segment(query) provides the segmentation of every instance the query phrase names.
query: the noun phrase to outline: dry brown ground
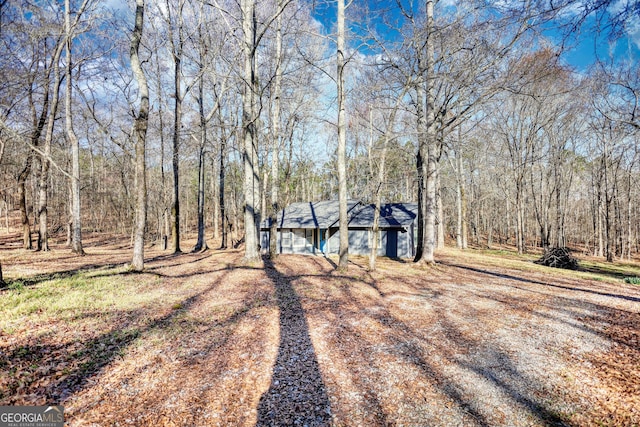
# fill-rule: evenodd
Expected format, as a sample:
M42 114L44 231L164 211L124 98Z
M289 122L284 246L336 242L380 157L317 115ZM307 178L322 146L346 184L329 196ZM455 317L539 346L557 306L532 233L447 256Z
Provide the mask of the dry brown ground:
M469 253L441 252L438 266L427 268L381 258L377 272L367 272L365 258L354 258L348 272L335 271L333 261L321 257L287 256L255 265L243 265L239 250L172 256L150 249L145 274L129 274L121 265L129 260L129 249L104 242L80 259L61 249L45 255L17 250L2 253L6 277L30 277L25 288L46 290L47 280L90 272L91 280L104 280L119 291L105 288L103 294L123 299L104 302L100 291L73 311L35 308L0 331L0 405L62 403L70 426L109 425L223 426L232 425L439 426L640 425L640 288L617 281L598 281L545 269L523 261Z

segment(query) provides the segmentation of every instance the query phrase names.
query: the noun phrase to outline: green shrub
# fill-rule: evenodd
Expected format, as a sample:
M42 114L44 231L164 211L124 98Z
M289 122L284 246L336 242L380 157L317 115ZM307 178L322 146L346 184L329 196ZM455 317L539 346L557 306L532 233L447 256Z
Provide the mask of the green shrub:
M626 283L637 285L640 285L640 277L625 277L624 280L625 284Z

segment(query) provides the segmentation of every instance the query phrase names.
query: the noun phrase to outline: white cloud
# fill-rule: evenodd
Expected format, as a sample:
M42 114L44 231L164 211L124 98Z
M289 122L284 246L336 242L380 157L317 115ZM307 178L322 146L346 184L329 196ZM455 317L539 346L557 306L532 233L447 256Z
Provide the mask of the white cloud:
M636 47L640 49L640 18L636 16L628 20L625 26L625 30L630 40L634 43Z

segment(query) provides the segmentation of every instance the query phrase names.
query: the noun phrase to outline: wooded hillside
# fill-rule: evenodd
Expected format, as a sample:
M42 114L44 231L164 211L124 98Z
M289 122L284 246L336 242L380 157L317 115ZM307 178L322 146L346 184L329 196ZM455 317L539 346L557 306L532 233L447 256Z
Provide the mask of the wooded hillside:
M338 199L340 160L344 159L346 198L370 202L419 202L418 260L433 262L433 249L449 238L459 246L509 244L524 252L529 248L571 247L610 260L640 253L639 49L628 29L637 20L638 2L543 1L493 2L354 2L337 9L332 2L163 0L150 2L80 0L52 1L7 0L0 2L0 207L5 218L20 213L23 247L47 250L50 235L66 235L75 252L82 253L82 233L120 233L163 244L174 252L193 250L182 246L181 235L197 233L196 251L206 248L208 240L227 247L245 238L245 257L257 257L256 225L291 202ZM593 40L598 56L589 67L576 68L568 59L569 47ZM344 12L345 33L336 30L337 11ZM345 138L345 156L338 155L339 134ZM609 42L609 53L596 47Z

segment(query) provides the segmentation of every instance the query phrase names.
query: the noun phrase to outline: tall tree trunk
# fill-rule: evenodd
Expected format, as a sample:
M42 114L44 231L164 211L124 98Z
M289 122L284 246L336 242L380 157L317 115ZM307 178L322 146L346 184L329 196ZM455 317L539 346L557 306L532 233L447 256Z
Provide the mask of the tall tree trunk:
M161 231L160 235L162 243L162 250L168 250L168 240L171 232L170 217L170 211L166 188L166 176L164 167L165 163L165 135L164 128L165 128L163 103L161 99L158 103L159 139L160 145L160 164L162 212L162 224L158 225ZM163 95L162 72L160 66L160 61L156 61L156 72L158 77L156 80L157 85L156 87L157 93L159 98L162 99Z
M72 248L73 236L73 190L70 181L68 188L68 201L69 217L67 223L66 231L67 233L65 245L67 247ZM72 181L72 178L69 179Z
M214 178L211 181L212 199L213 203L212 214L213 232L212 236L214 241L217 241L220 237L220 218L219 195L219 182L217 178L218 176L216 165L217 158L214 151L211 157L211 176Z
M430 125L427 129L427 135L433 135L433 139L428 137L430 141L428 149L428 154L426 168L426 192L425 196L426 200L425 216L424 249L422 262L432 264L436 261L434 256L436 245L436 210L437 206L436 199L436 187L437 164L434 144L435 136L435 132L428 131L435 125Z
M66 66L65 121L65 128L67 137L71 145L72 163L71 196L71 243L72 251L79 255L84 255L82 240L81 204L80 187L80 152L79 141L73 128L73 114L71 102L72 98L72 64L71 49L73 40L71 26L69 0L65 0L65 10L66 56L67 62Z
M33 245L31 237L31 230L29 220L29 214L27 210L26 195L26 182L32 170L35 153L33 150L29 150L23 169L19 173L17 181L19 206L23 238L23 248L29 250L33 249ZM43 100L43 107L39 117L37 117L33 98L33 81L30 87L28 96L32 111L34 129L30 137L31 145L36 148L39 144L46 122L50 99L50 86L48 76L44 87Z
M444 248L445 244L445 229L444 212L442 200L442 190L441 186L440 171L438 167L436 175L436 194L437 216L437 248L440 249Z
M386 169L386 158L389 144L394 127L396 114L398 110L400 102L406 93L406 87L397 100L394 108L391 112L384 136L382 151L380 157L380 163L378 168L377 181L375 185L374 202L375 206L372 230L372 243L369 261L369 270L375 271L379 239L378 239L381 202L381 190L385 179ZM373 131L371 131L371 150L373 147ZM373 162L370 161L371 174L373 175ZM371 129L373 126L373 120L370 114L370 121Z
M173 187L172 214L172 249L174 253L181 253L180 240L180 214L179 169L179 156L180 134L182 115L181 65L183 45L182 13L180 9L178 16L178 40L177 47L171 29L169 32L169 36L173 45L174 75L174 123L172 153ZM171 22L169 22L169 28L171 28ZM170 10L168 3L167 10Z
M416 101L418 141L418 150L416 156L416 164L418 184L418 197L417 234L416 238L417 244L414 262L420 262L423 258L425 250L426 209L426 182L427 172L426 168L427 148L428 141L426 139L426 117L424 113L425 99L425 93L422 80L424 76L419 76L416 87L417 103Z
M23 240L23 248L29 250L33 249L33 246L31 236L31 231L27 209L26 200L26 178L28 175L28 169L26 173L20 173L18 180L18 200L21 220ZM27 160L30 170L30 166L33 157L31 152Z
M613 262L613 244L611 213L612 195L610 191L609 178L609 158L607 145L605 142L603 160L604 192L604 226L605 248L605 255L608 262Z
M606 260L609 262L613 262L614 252L614 239L612 227L612 215L611 211L612 197L609 193L608 187L605 187L605 210L604 219L605 241L605 250ZM605 178L605 186L609 186L607 182Z
M220 153L219 176L219 204L221 223L221 242L220 249L226 249L228 244L227 240L228 238L228 220L225 205L225 167L226 145L226 137L223 133L221 137ZM224 133L224 130L220 131Z
M33 96L35 91L33 78L29 83L28 99L32 117L33 129L30 138L31 147L38 147L40 143L40 139L46 124L49 111L51 88L51 71L53 64L56 59L55 54L51 61L52 66L48 67L45 74L45 80L42 85L43 89L42 100L43 98L43 105L39 117L36 112L34 99ZM35 153L31 148L28 153L25 165L18 175L17 181L19 205L23 238L23 248L29 250L33 249L29 219L29 213L27 210L26 193L26 182L33 168L33 162L35 157ZM35 200L33 204L35 216L37 217L36 205Z
M197 212L197 242L193 250L194 252L203 251L208 249L205 236L205 177L205 154L204 145L199 146L198 161L198 189Z
M256 63L256 27L255 0L242 0L244 65L243 114L242 118L243 138L244 191L245 203L244 209L245 231L245 261L250 262L256 261L260 259L259 244L259 226L261 216L260 207L261 200L260 195L260 180L257 149L256 108L256 92L257 80L255 67Z
M599 257L604 257L604 244L603 221L602 222L603 214L603 206L601 190L599 187L598 194L595 213L596 213L596 231L598 242L596 253L595 255Z
M468 249L468 229L467 206L467 202L466 191L464 181L461 187L462 214L462 249Z
M557 165L554 172L555 182L555 194L556 210L555 214L556 218L556 234L555 239L556 243L556 247L565 247L563 224L564 223L563 218L562 200L561 179L559 168Z
M462 190L461 190L459 162L459 155L456 150L455 157L456 155L456 247L459 249L463 249L462 238Z
M632 242L633 244L632 235L632 171L630 166L629 173L627 179L627 198L626 202L627 212L627 231L626 235L627 259L630 260L632 259ZM635 164L635 158L634 161Z
M42 251L49 251L48 230L48 200L50 160L55 120L58 108L60 87L61 81L60 74L60 57L65 44L63 40L59 40L52 60L53 68L53 87L50 107L41 159L41 166L38 189L38 215L39 225L37 246L37 250Z
M529 170L530 176L530 182L532 203L536 221L538 226L540 241L540 245L546 252L549 248L549 206L546 193L545 178L543 173L541 173L537 180L534 174L534 169L533 165ZM540 185L536 189L536 181ZM549 201L551 196L549 195Z
M425 98L418 97L418 102L425 100L425 109L421 125L422 129L417 132L422 135L419 148L422 170L417 173L422 176L423 183L419 189L423 191L417 208L423 210L422 221L418 223L418 227L422 226L423 232L418 234L422 241L417 244L422 247L416 255L416 262L431 264L435 262L434 254L436 246L436 204L437 158L437 141L435 113L435 93L434 88L435 54L433 0L426 0L426 28L427 38L424 46L425 50L424 58L419 66L421 77L419 82L425 86L423 93Z
M466 211L467 211L466 195L463 164L461 150L461 131L459 127L459 142L457 150L455 150L455 163L456 185L456 215L457 219L456 226L456 244L458 249L466 249L468 238Z
M269 189L269 170L266 166L262 168L262 172L261 189L260 193L261 199L261 207L260 211L267 213L267 197ZM263 243L259 237L259 239L260 246ZM258 229L258 236L260 236L260 232Z
M200 119L200 142L198 156L198 197L197 201L198 223L198 231L197 242L193 250L194 252L206 250L208 247L205 238L205 149L207 142L207 132L206 127L207 121L204 112L204 89L203 70L201 64L201 75L198 88L198 100ZM204 57L199 60L203 61Z
M433 0L426 0L426 19L427 31L426 54L426 120L427 122L426 135L428 143L426 173L426 194L425 243L425 249L423 253L423 262L431 263L435 263L434 252L436 245L436 186L438 169L437 160L437 143L435 109L435 95L434 86L435 64L434 15L434 4Z
M344 74L345 60L345 0L338 0L337 5L337 86L338 112L338 121L337 125L338 135L338 142L337 155L338 159L339 201L339 261L338 268L345 269L348 267L348 254L349 248L347 196L346 155L346 129L345 106Z
M418 96L418 103L425 103L423 113L419 115L419 159L420 169L418 175L421 182L419 188L419 210L423 213L419 217L418 228L422 227L422 232L418 231L419 240L415 261L421 263L427 263L431 264L435 262L434 255L436 244L436 191L437 157L437 136L436 132L434 78L435 65L434 17L434 7L433 0L426 0L426 31L427 35L424 46L425 52L419 52L420 58L419 70L420 76L418 83L422 96Z
M45 141L43 149L44 154L40 160L40 175L38 179L38 193L37 214L39 226L38 230L36 251L49 251L48 234L48 198L49 170L50 162L49 157L51 149L51 145Z
M276 28L276 65L273 97L274 95L271 120L272 138L271 181L271 195L269 245L269 254L271 258L275 258L278 254L277 241L277 215L280 210L279 201L279 160L281 140L280 130L281 96L282 70L281 72L282 60L282 13L277 17ZM278 0L280 5L282 0ZM283 7L279 5L279 10Z
M524 210L522 198L522 188L521 184L517 183L516 186L516 207L515 205L516 213L516 243L518 254L523 254L525 250L524 235Z
M132 270L141 272L144 268L144 236L146 224L147 208L146 165L146 135L148 127L149 103L149 93L147 81L139 59L139 49L143 33L145 0L136 0L135 25L132 34L130 49L131 68L138 85L140 103L138 113L135 118L134 125L135 163L135 188L136 200L133 255L132 260Z

